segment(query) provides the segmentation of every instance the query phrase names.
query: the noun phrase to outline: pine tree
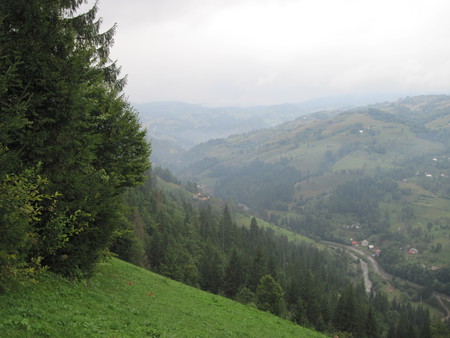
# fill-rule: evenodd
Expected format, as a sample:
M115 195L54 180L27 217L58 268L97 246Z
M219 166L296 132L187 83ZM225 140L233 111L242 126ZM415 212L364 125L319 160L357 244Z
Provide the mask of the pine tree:
M222 257L217 247L208 239L204 245L202 254L199 260L200 284L202 289L216 294L218 293L222 284L224 276L224 272L223 263Z
M48 182L43 192L48 195L59 195L57 202L45 205L38 220L31 230L35 241L27 256L42 259L52 270L70 275L88 273L96 261L108 247L116 230L126 224L120 194L128 187L134 186L143 180L143 173L148 167L149 146L145 139L145 132L141 130L136 113L123 97L122 90L126 80L119 78L119 68L109 60L108 54L113 41L115 26L101 34L100 20L96 20L97 6L83 14L77 15L76 11L84 1L80 0L1 0L0 5L0 73L7 74L0 81L2 104L1 113L8 125L0 125L1 145L5 152L0 154L0 163L9 163L0 174L18 174L30 168L40 168L39 174Z
M225 250L224 251L229 249L236 238L236 230L237 232L236 226L233 222L230 213L229 209L227 205L226 204L223 210L223 216L221 222L219 232L220 230L219 238L221 239L222 243L222 250Z
M283 290L279 283L270 275L264 275L261 279L257 287L256 295L258 304L258 308L264 311L268 311L274 314L279 315L281 311L281 304L283 297Z
M242 259L240 255L236 249L233 249L230 256L225 272L223 286L223 291L227 297L232 298L236 295L240 287L244 284L245 280L243 264Z
M365 330L368 338L375 338L380 337L379 327L378 326L372 306L371 308L370 306L367 316L365 324Z
M260 280L263 275L267 274L267 264L263 252L262 247L258 246L254 255L249 271L248 286L251 291L255 292L258 284Z
M339 300L335 310L334 319L334 326L339 330L350 333L354 331L356 323L355 324L356 312L355 296L354 292L353 287L350 283L344 291Z

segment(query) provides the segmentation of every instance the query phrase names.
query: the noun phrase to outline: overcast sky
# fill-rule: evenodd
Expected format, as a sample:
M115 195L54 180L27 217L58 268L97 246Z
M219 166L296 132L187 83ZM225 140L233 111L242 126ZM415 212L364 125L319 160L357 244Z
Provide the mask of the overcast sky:
M381 96L450 93L450 1L446 0L182 0L100 0L99 16L103 17L105 30L114 23L118 24L115 42L111 55L122 67L122 73L128 75L127 95L131 102L181 101L209 106L238 105L242 106L300 102L313 98L342 95L372 95Z

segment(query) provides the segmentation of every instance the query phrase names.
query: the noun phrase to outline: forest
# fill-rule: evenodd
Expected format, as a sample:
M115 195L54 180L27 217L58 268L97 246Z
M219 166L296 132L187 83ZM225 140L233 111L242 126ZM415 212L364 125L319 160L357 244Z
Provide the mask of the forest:
M222 295L283 317L300 324L328 334L349 335L356 337L431 337L433 331L443 330L439 322L432 324L428 310L423 307L416 308L395 300L391 301L382 292L374 291L367 295L361 277L361 272L355 267L347 253L340 250L332 251L304 241L293 241L259 225L257 219L249 217L248 225L240 226L233 220L234 207L218 199L202 201L193 198L173 175L169 182L163 180L154 173L162 172L168 179L167 169L156 168L142 186L127 192L126 201L134 210L131 220L137 228L130 232L128 238L121 238L112 248L122 258L179 281L210 292Z

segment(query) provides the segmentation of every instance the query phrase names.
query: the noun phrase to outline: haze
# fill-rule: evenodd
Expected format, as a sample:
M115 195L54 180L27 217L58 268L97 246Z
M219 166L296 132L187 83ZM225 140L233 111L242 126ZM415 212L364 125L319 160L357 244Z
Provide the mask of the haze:
M122 73L128 75L126 94L131 102L181 101L212 106L234 105L241 106L274 104L288 102L299 102L318 97L343 95L387 97L407 95L448 93L450 85L450 21L448 17L450 2L445 0L409 1L323 0L308 1L270 0L186 0L180 1L104 0L100 2L100 15L104 20L104 30L116 22L118 26L112 56L122 67Z

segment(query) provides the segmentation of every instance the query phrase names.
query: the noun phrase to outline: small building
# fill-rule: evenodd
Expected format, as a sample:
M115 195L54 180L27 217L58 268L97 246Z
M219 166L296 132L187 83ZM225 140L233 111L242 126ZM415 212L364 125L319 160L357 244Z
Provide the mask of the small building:
M371 251L372 250L374 249L374 245L368 245L368 247Z
M193 195L193 199L196 200L205 201L209 199L209 196L204 195L202 192L199 192Z
M356 241L353 241L351 242L353 246L357 246L360 244Z
M418 252L419 251L415 248L410 248L408 251L409 254L417 254Z
M368 245L368 241L367 240L363 240L361 243L361 246L363 246L367 247Z
M378 256L380 255L381 251L380 249L376 249L375 251L375 255Z

